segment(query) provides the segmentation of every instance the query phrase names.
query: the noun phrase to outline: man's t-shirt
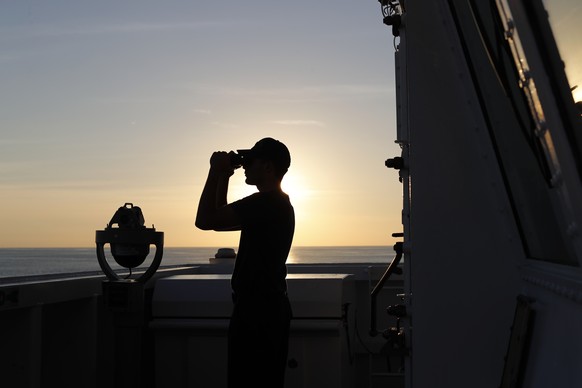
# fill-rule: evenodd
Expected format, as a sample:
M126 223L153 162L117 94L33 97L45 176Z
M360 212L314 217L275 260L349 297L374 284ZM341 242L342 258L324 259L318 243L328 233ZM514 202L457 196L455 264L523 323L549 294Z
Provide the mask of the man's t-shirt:
M257 295L282 294L287 291L286 282L287 269L285 263L289 253L293 238L295 223L294 210L290 202L288 195L278 190L267 192L258 192L231 204L241 221L241 232L239 246L231 282L232 288L235 294L242 295L246 294Z

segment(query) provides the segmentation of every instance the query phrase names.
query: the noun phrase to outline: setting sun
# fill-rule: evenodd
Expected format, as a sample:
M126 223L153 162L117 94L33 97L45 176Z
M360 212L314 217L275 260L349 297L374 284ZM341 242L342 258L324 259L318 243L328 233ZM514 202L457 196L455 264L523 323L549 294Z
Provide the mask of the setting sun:
M310 190L306 186L302 175L298 175L297 173L289 173L283 180L281 185L284 192L288 194L291 199L293 204L297 205L301 205L307 202L308 198L310 194Z

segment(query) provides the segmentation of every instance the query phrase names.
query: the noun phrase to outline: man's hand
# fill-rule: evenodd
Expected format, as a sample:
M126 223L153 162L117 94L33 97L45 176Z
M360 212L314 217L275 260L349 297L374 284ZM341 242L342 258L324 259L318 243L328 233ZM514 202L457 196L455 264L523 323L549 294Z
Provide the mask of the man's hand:
M234 174L234 168L231 166L229 154L224 151L218 151L213 153L210 159L210 166L212 172L222 175L231 176Z

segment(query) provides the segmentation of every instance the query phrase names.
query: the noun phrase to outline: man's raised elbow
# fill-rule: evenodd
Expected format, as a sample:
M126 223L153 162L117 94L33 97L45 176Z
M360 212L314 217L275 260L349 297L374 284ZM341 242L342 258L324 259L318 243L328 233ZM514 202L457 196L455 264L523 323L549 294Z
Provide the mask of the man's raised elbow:
M205 222L202 220L196 219L195 224L195 226L199 229L207 231L208 230L213 230L212 226L207 222Z

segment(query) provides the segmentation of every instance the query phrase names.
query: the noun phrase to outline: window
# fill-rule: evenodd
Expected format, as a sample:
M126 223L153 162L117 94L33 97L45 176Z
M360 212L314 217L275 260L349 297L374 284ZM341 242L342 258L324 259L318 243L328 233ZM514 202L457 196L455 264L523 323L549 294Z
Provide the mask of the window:
M458 26L482 108L499 161L527 257L533 259L577 266L578 262L569 233L571 213L563 180L561 158L555 144L556 136L568 131L573 154L580 154L572 128L578 118L570 112L561 111L548 118L548 105L564 105L568 94L570 108L575 109L568 86L559 84L560 69L548 65L548 61L541 61L540 57L550 58L555 62L559 62L559 54L549 50L551 40L546 36L546 44L538 43L534 34L525 35L530 51L525 52L519 32L525 31L516 27L516 22L509 13L508 5L476 1L457 1L451 3L456 14ZM547 86L544 77L552 77L551 88ZM531 14L521 19L532 23Z

